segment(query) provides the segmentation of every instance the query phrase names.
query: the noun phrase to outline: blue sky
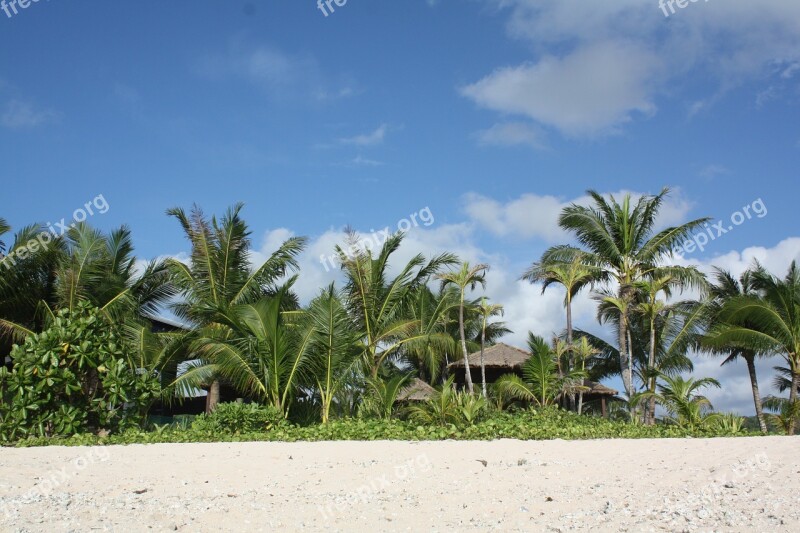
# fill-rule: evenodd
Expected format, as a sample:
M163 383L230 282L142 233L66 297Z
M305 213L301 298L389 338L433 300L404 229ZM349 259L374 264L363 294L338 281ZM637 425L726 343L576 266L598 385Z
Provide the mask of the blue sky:
M515 279L550 244L565 241L554 220L562 205L580 199L584 191L653 193L668 185L674 189L663 223L707 216L722 219L761 198L769 215L750 219L702 251L678 259L705 267L714 263L738 271L758 257L778 272L800 255L797 208L800 123L800 4L790 0L720 0L691 4L666 18L655 0L461 0L349 1L326 18L312 0L270 1L71 2L54 0L35 3L9 18L0 10L0 153L4 217L14 226L59 220L102 193L111 209L91 222L105 229L129 223L142 258L186 254L186 245L177 223L164 215L166 208L197 203L212 214L242 200L256 248L266 255L287 234L311 237L299 290L306 298L334 275L322 269L318 256L329 253L348 223L364 232L390 226L428 206L436 221L411 231L406 254L451 249L470 259L493 263L488 294L508 307L507 319L516 332L508 341L519 345L529 328L545 335L561 327L558 292L543 296ZM731 393L718 399L725 407L748 409L739 392L748 385L742 368L718 371L716 363L701 361L699 371L724 378ZM589 301L577 310L584 327L597 329Z

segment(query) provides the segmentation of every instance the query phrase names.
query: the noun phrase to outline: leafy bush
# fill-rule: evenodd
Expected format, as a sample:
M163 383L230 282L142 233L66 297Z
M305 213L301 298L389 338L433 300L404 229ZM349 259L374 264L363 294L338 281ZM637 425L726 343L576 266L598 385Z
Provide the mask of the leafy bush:
M204 414L196 417L192 424L191 429L196 433L213 435L219 433L239 434L261 432L267 431L275 427L285 424L284 416L280 409L270 406L263 406L253 403L248 404L235 402L219 404L211 414Z
M97 430L115 430L139 424L144 420L146 409L161 390L157 378L145 372L137 372L128 361L129 350L116 328L107 322L99 310L83 302L75 311L60 310L51 326L41 333L28 336L23 345L15 346L11 354L13 369L9 372L4 369L0 375L0 388L4 396L0 408L0 440L7 441L32 436L50 437L54 435L65 436Z
M197 426L187 430L176 427L166 427L158 431L147 432L133 429L126 432L103 437L89 434L76 435L69 438L32 438L15 442L16 446L64 445L69 446L126 444L269 441L277 442L358 440L363 441L390 440L419 441L454 440L494 440L498 439L543 440L558 439L573 440L625 438L631 439L648 438L712 437L733 436L731 433L710 425L694 429L682 428L676 425L637 425L581 415L551 407L543 409L499 413L495 412L471 426L441 425L421 425L412 421L368 419L353 419L333 420L327 424L302 427L280 423L266 431L240 432L216 432ZM735 434L753 436L757 433L743 431Z

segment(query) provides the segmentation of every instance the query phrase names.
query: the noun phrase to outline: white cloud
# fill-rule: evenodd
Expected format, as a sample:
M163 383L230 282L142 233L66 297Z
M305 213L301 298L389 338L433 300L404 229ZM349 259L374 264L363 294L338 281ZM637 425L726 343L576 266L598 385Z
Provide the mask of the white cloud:
M590 201L589 197L584 196L569 200L547 195L525 194L515 199L502 203L494 199L472 193L464 196L464 209L470 219L481 227L498 236L512 236L526 238L538 238L550 243L568 241L570 236L558 226L558 217L562 210L571 204L588 205ZM679 190L674 190L663 205L657 223L657 227L665 227L684 222L692 206L691 202L682 196ZM603 196L614 196L619 202L625 194L630 194L635 202L641 197L642 193L627 191L620 191Z
M481 106L506 114L521 115L558 130L568 137L594 136L617 132L626 122L655 112L659 98L681 98L691 117L716 101L727 91L751 80L763 84L759 100L762 106L768 98L783 97L768 87L776 80L785 82L792 79L800 61L800 3L783 0L733 0L694 3L666 18L657 4L638 0L617 0L613 2L587 2L583 0L485 0L488 4L508 13L508 31L511 37L529 42L535 59L523 64L501 68L461 91ZM683 82L690 79L712 80L708 94L682 94L691 84Z
M30 129L59 119L60 115L55 112L36 108L33 104L19 100L14 99L9 101L6 105L0 121L4 127L11 129Z
M563 57L547 56L535 63L499 69L481 80L462 89L462 93L483 107L504 113L526 116L542 124L556 128L567 136L593 136L616 131L617 127L631 120L634 114L650 115L656 111L652 100L650 85L657 74L660 60L657 56L639 47L627 43L610 41L581 48Z
M360 146L372 146L382 144L386 136L388 129L388 124L381 124L379 127L372 131L367 133L340 139L341 144Z
M528 146L538 150L543 150L547 148L544 134L541 129L533 125L520 122L507 122L493 125L491 128L478 132L477 136L480 144L485 146L498 145L505 145L509 146L520 145Z

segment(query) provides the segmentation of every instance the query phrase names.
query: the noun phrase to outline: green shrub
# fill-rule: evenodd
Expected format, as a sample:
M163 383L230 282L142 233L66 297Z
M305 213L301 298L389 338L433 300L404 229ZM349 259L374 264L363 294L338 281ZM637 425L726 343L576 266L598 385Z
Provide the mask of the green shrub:
M268 431L273 428L285 424L284 416L280 409L270 406L263 406L252 403L248 404L235 402L219 404L213 413L196 417L191 426L192 431L199 433L207 433L212 435L219 432L233 434L238 434Z
M371 419L364 418L333 420L325 425L320 424L304 427L278 422L266 430L240 431L220 431L217 426L193 425L189 430L173 426L147 432L136 429L104 437L90 434L77 435L67 438L31 438L18 441L15 446L65 445L69 446L125 444L268 441L279 442L314 441L356 441L398 440L409 441L465 440L493 440L500 439L541 440L562 439L567 440L664 438L742 436L756 436L753 432L741 431L736 434L711 425L693 429L683 428L676 425L644 426L577 414L552 407L543 409L508 412L488 412L473 425L437 424L420 424L414 421Z
M14 369L0 373L0 389L5 393L0 408L0 441L15 440L31 436L63 436L100 430L118 430L142 423L148 406L161 390L157 378L132 368L128 361L129 350L124 340L115 327L108 323L98 309L82 302L75 311L60 310L51 326L40 334L29 335L23 345L15 346L11 353Z

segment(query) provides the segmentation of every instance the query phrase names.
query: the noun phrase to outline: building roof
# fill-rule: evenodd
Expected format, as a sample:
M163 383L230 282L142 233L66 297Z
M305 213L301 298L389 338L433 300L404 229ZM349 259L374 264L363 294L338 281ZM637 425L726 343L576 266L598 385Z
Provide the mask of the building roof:
M484 349L484 366L488 368L496 368L517 369L521 368L522 364L532 355L528 352L502 343L499 343ZM480 368L480 351L468 355L469 365L473 368ZM448 368L463 368L463 359L460 359L450 364Z
M425 401L431 398L436 391L432 386L418 378L414 378L409 384L402 389L398 395L398 401L404 402L413 401Z
M532 355L524 350L507 345L502 342L484 349L484 364L486 368L503 369L511 371L520 371L523 364ZM595 396L616 396L619 392L601 384L585 379L583 385L589 389L583 393L586 395ZM479 351L469 355L468 359L470 368L474 370L480 368L480 352ZM447 366L451 369L458 369L463 368L463 360L460 359Z

